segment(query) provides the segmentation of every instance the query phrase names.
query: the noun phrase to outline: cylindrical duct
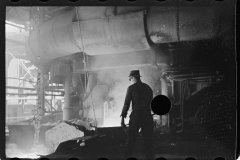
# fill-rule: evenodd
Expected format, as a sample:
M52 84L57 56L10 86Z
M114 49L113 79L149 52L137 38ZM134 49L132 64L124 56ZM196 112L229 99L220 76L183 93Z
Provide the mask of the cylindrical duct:
M144 18L144 10L136 12L136 8L132 8L134 11L129 10L118 15L110 16L104 18L90 19L84 18L86 19L80 21L81 33L78 22L73 21L76 11L75 9L63 13L45 22L31 32L28 41L31 53L28 52L29 55L41 55L41 62L48 62L54 59L83 51L82 42L83 42L85 52L89 55L96 55L113 54L149 50L151 49L145 36L150 37L151 41L156 44L161 43L177 42L178 40L183 41L190 41L206 39L212 39L216 34L216 29L218 25L218 19L212 7L179 7L178 12L176 12L176 7L171 7L151 7L146 19ZM83 11L79 8L80 13L84 15L84 9ZM94 17L93 12L92 12L90 17ZM99 9L96 6L96 11ZM96 14L100 14L97 11Z
M121 15L108 17L100 19L88 20L80 22L81 32L80 31L78 22L72 22L72 28L73 34L79 46L82 47L82 41L83 38L84 51L89 55L96 55L113 54L118 53L131 52L150 49L146 41L145 37L143 21L143 12L135 12L127 14Z
M40 55L40 59L42 63L45 62L64 56L79 52L81 51L77 48L75 37L74 39L73 34L71 27L72 19L75 13L74 10L64 13L59 15L41 24L39 27L32 31L30 35L28 40L29 48L32 52L28 54L38 55L36 56Z
M162 43L174 42L178 42L178 40L183 41L193 41L200 40L209 39L213 38L216 34L217 30L218 18L214 12L213 7L178 7L178 12L176 5L171 7L151 7L149 14L147 17L147 25L148 33L151 39L155 44Z

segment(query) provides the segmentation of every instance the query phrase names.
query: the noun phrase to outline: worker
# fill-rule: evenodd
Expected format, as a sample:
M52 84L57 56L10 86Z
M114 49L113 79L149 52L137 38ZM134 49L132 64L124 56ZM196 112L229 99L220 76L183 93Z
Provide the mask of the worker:
M153 118L151 112L150 104L153 97L153 92L151 88L146 84L142 82L140 78L140 74L139 70L132 70L130 73L129 77L129 81L133 84L128 87L122 112L120 116L121 117L121 126L125 129L127 133L127 139L124 153L124 157L127 158L131 157L132 155L136 139L140 128L141 128L141 135L143 136L145 149L146 158L149 159L153 159L152 145L153 141L152 142L153 130ZM131 101L132 103L132 111L129 117L130 117L129 122L129 127L127 131L126 129L126 124L125 126L124 118L126 118L130 105Z

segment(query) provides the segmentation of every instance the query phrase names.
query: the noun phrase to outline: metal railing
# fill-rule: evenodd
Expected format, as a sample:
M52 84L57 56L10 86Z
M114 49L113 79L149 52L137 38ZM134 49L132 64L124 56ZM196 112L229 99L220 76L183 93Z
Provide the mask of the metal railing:
M5 120L7 124L12 123L20 122L26 120L32 119L34 116L24 116L20 117L6 117L6 120Z

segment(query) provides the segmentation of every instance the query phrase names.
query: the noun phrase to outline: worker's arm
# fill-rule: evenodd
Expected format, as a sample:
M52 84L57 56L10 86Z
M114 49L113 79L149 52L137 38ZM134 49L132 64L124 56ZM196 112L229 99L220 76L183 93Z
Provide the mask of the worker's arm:
M122 115L121 121L121 125L123 128L127 128L126 127L124 120L124 117Z
M122 117L122 121L124 121L124 118L126 118L128 110L129 110L131 99L132 101L131 90L132 89L128 88L127 91L124 104L121 115L119 116Z

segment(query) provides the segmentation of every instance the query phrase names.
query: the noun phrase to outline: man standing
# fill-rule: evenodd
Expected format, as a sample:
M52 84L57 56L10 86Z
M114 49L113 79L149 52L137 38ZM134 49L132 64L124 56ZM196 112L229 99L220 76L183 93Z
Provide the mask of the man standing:
M149 159L153 159L152 146L153 124L153 118L151 114L151 109L150 107L151 101L153 97L153 92L151 88L146 84L142 82L141 82L139 70L133 70L130 72L129 79L131 83L133 84L128 87L126 95L124 104L121 115L122 119L121 122L121 126L126 129L125 121L124 123L124 118L126 118L129 107L131 102L132 102L132 111L130 115L129 126L125 150L124 154L125 158L128 158L132 156L132 154L137 136L139 130L141 127L141 133L143 137L144 141L145 150L146 158Z

